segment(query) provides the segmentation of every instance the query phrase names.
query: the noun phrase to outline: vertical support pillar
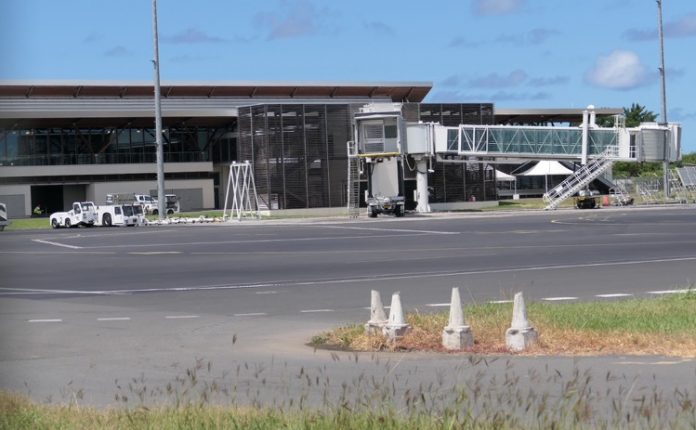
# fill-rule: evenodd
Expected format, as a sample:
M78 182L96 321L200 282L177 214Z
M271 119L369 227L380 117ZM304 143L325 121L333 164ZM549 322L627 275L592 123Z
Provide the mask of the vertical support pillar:
M589 114L587 108L583 112L582 135L581 162L582 166L587 164L588 154L589 129Z
M428 160L424 157L417 157L416 162L417 195L417 204L416 211L420 213L428 213L432 211L429 204L428 179Z

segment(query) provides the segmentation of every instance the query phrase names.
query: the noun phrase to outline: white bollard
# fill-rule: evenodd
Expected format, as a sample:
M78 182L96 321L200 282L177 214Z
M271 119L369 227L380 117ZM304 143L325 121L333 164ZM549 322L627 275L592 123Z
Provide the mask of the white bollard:
M369 335L377 334L382 332L382 328L386 325L388 321L381 299L380 292L372 289L371 295L370 320L365 325L365 332Z
M390 340L395 340L402 337L411 328L405 321L399 292L397 292L392 295L391 306L388 321L382 330L383 334Z
M459 291L458 287L454 287L452 291L448 325L444 329L442 335L442 346L448 350L459 350L473 347L473 335L470 326L466 325L464 318Z
M516 352L525 350L527 347L536 343L538 336L536 330L532 327L527 319L525 304L522 292L514 294L513 314L511 326L506 332L505 336L506 340L506 345L509 350Z

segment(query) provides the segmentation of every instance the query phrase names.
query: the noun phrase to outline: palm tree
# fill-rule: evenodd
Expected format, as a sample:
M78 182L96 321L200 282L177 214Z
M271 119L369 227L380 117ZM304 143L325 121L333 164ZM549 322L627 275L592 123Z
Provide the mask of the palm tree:
M640 123L647 122L654 122L658 116L653 112L648 110L643 106L637 103L633 103L630 108L624 108L624 114L626 119L625 123L626 127L636 127L640 125Z

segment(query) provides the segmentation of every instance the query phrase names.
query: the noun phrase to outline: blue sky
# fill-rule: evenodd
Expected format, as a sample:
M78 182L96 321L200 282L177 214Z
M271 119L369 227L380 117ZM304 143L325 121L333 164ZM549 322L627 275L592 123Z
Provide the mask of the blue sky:
M196 0L158 0L161 80L192 81L426 81L434 83L427 102L494 102L497 107L624 107L636 102L659 114L660 104L658 71L657 8L655 0L443 0L417 1L395 0ZM4 0L0 3L1 79L44 80L152 80L151 0ZM696 152L696 0L663 0L667 81L668 120L683 123L683 152Z

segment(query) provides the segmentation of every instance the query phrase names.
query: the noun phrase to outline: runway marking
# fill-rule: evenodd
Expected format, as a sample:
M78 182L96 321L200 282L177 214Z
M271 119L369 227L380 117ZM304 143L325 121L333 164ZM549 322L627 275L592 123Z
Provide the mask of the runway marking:
M127 254L134 255L167 255L178 254L182 254L182 252L180 251L153 251L151 252L130 252Z
M165 319L192 319L199 318L199 316L197 315L171 315L169 316L165 316Z
M84 294L88 295L103 294L108 294L107 292L95 291L64 290L39 289L29 288L8 288L0 287L0 295L5 294Z
M461 232L438 231L426 230L399 229L395 229L374 227L361 227L341 226L323 225L319 225L314 227L339 229L354 230L377 231L398 232L409 233L428 234L451 235L461 234Z
M333 309L312 309L308 310L301 310L300 313L314 313L331 312L335 312L335 310Z
M450 306L450 303L429 303L431 304L427 304L424 306L431 307L446 307Z
M83 249L83 247L71 245L63 244L56 242L40 239L32 239L32 241L39 243L50 245L72 249Z
M502 304L513 303L513 300L494 300L487 303L492 304Z
M48 323L61 322L64 320L60 319L31 319L27 321L30 323Z
M565 301L576 300L579 298L577 297L546 297L548 298L543 298L540 300L549 301Z
M649 291L648 294L660 295L669 294L682 294L692 292L696 292L696 290L694 289L675 289L673 290L667 290Z
M268 313L260 312L257 312L253 313L244 313L234 314L233 316L237 317L256 316L266 316L267 314Z
M101 318L97 318L97 321L129 321L132 319L129 317L105 317Z
M633 296L633 294L625 293L610 293L608 294L600 294L596 295L596 297L603 298L609 298L624 297L628 297Z
M223 241L187 242L159 243L137 244L123 244L109 245L89 246L81 247L84 249L115 248L128 248L151 247L167 247L191 245L210 245L260 243L293 242L322 241L349 240L364 240L366 236L333 236L331 237L309 237L299 238L277 239L261 239L239 240ZM428 234L423 232L414 232L411 234L375 235L368 236L370 239L377 238L412 237Z

